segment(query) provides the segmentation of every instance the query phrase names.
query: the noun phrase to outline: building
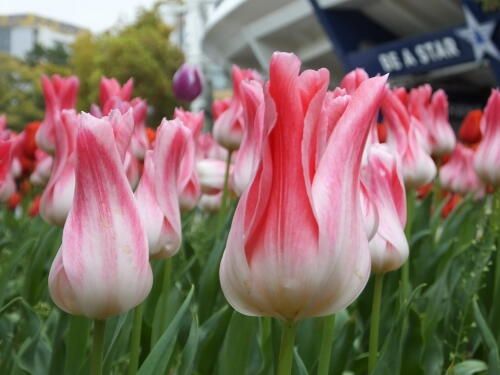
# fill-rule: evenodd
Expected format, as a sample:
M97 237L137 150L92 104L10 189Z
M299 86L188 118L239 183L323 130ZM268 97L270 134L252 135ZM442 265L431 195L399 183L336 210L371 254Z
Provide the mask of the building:
M31 51L36 44L46 47L51 48L59 44L67 46L73 41L78 34L85 29L65 23L42 17L31 14L14 15L0 16L0 52L4 52L19 58L24 58L29 51Z
M208 13L203 39L203 50L216 63L228 65L235 63L244 67L252 67L266 72L271 53L276 50L295 52L303 62L304 68L328 67L332 73L333 82L338 82L345 73L357 67L364 67L371 75L389 73L392 83L411 87L429 81L435 88L443 88L449 93L453 106L450 111L458 118L471 108L483 105L491 87L500 82L500 32L496 26L500 18L500 13L486 13L482 11L478 2L473 0L241 0L222 0L214 3Z

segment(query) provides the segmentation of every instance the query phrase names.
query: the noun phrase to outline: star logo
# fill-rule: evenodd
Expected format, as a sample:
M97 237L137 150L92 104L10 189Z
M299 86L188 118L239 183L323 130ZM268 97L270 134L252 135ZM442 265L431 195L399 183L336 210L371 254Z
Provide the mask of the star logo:
M469 42L472 46L475 59L478 60L482 59L486 55L500 61L500 52L491 39L491 38L496 26L496 21L492 20L487 22L479 23L470 10L466 7L464 7L464 11L467 27L456 30L456 34L461 38Z

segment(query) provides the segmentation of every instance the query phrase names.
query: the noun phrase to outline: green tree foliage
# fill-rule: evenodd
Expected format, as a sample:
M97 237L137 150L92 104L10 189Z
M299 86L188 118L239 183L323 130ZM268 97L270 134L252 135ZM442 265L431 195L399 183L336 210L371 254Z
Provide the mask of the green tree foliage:
M60 42L56 42L52 47L46 47L38 43L36 43L31 51L27 54L25 59L28 63L32 65L36 65L42 63L47 63L62 66L67 66L69 62L69 53L66 47Z
M40 70L29 66L22 61L6 54L0 53L0 112L7 115L9 127L17 130L21 130L25 124L32 121L39 120L43 117L43 99L41 93L39 82Z
M155 6L152 10L140 10L135 23L100 35L94 36L88 33L81 34L73 44L73 54L71 58L71 66L81 81L79 108L87 111L91 103L96 103L98 99L99 80L102 76L115 77L122 83L132 76L135 81L134 96L139 96L145 98L152 109L148 124L154 126L159 125L162 117L171 116L175 106L179 106L172 93L172 76L183 61L183 54L178 48L169 43L169 37L171 30L161 19L158 10Z
M0 114L6 114L9 128L19 131L29 122L42 120L44 116L44 104L40 84L40 77L45 74L46 75L58 74L64 76L70 75L69 68L49 62L40 62L35 64L31 64L7 54L0 53Z

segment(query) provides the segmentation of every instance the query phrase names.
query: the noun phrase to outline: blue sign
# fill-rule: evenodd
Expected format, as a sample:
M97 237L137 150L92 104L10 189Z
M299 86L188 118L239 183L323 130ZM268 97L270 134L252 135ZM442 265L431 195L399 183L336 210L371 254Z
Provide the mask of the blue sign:
M497 24L500 19L500 13L487 14L483 13L478 4L467 0L463 0L464 13L466 24L420 35L416 37L400 39L356 10L328 9L323 9L318 5L317 0L310 0L313 6L318 18L334 46L336 53L341 60L346 70L351 70L357 67L363 67L371 76L380 73L389 73L397 75L417 74L455 65L482 60L488 58L500 82L500 54L499 47L500 35L495 34ZM368 48L361 48L362 41L370 41L375 46ZM355 24L354 28L349 26Z

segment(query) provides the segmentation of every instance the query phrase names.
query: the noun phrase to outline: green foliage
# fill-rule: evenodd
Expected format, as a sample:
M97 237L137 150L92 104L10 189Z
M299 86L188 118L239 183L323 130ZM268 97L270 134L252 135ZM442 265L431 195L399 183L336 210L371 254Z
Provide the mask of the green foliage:
M499 221L498 210L491 197L482 202L465 199L446 220L430 211L430 198L416 203L411 241L409 298L401 304L399 287L402 273L396 271L386 275L382 298L379 355L374 375L480 375L500 373L500 360L495 316L490 316L498 299L493 294ZM167 262L153 260L154 286L144 305L139 374L243 374L273 375L276 370L281 328L278 320L243 316L229 307L221 292L218 277L218 267L231 221L231 214L225 216L221 238L217 238L218 216L196 211L183 216L184 243L181 251ZM61 240L61 229L48 226L38 218L17 217L3 208L0 213L0 373L8 375L21 374L88 374L91 324L84 318L71 316L57 309L50 300L47 289L48 270ZM330 371L332 375L367 374L368 341L373 285L371 280L363 293L350 307L336 314ZM123 374L127 372L133 312L108 319L105 333L104 374ZM293 375L317 374L323 322L319 319L304 319L298 324L293 359Z
M92 103L98 102L98 94L99 82L102 76L116 77L122 84L132 76L135 81L134 96L144 97L152 108L152 112L149 119L152 126L157 126L163 117L172 116L174 107L179 105L173 96L172 89L172 76L183 61L183 56L180 50L169 42L170 28L164 24L158 11L155 7L153 10L142 10L133 24L118 29L101 35L93 36L87 33L81 34L73 44L73 54L71 58L71 65L81 82L79 108L86 111Z
M43 98L41 92L39 81L41 70L35 67L31 67L27 64L16 58L6 54L0 53L0 112L7 115L9 127L19 130L23 128L26 123L39 120L43 118Z
M58 42L52 47L46 47L36 42L31 51L29 51L25 58L26 62L32 66L45 63L61 66L67 66L69 62L69 53L66 47L62 43Z

